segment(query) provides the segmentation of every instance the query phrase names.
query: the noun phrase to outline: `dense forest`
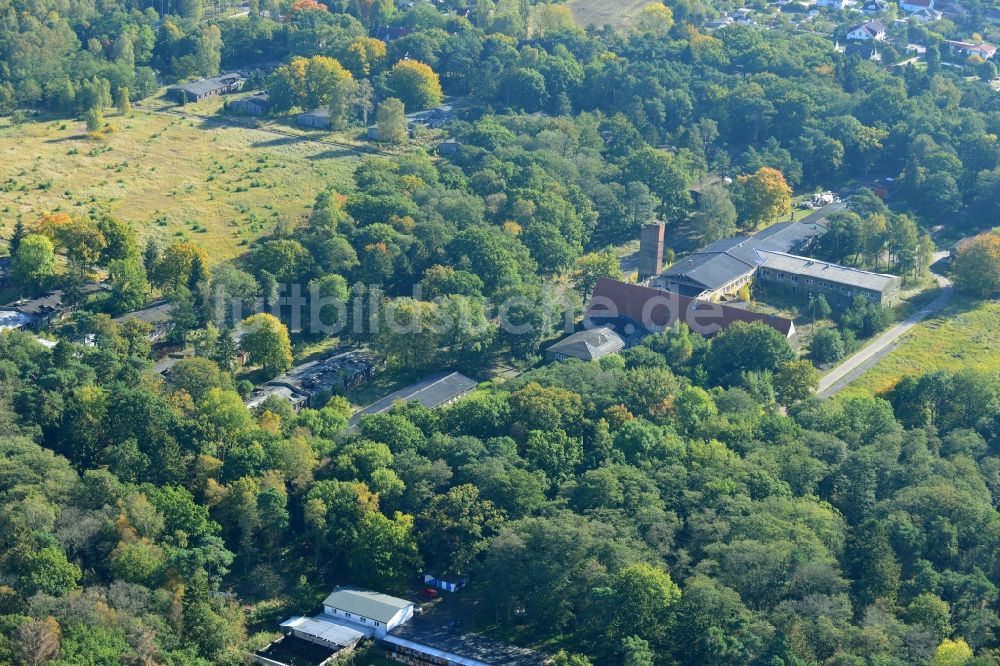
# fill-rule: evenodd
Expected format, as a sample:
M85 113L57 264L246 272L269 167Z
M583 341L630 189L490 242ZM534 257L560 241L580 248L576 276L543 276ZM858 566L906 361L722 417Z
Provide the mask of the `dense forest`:
M891 69L837 52L825 36L735 25L707 34L702 24L735 4L681 0L649 6L628 29L579 29L563 6L508 1L395 7L391 0L336 2L251 0L247 16L225 17L226 4L188 0L0 0L0 111L23 123L35 114L84 117L97 142L112 104L123 113L167 83L239 68L272 93L278 114L324 105L346 129L440 103L445 94L467 107L446 127L463 149L445 159L418 148L358 161L351 189L322 191L305 219L284 219L234 262L212 264L195 242L141 242L135 230L96 206L82 216L45 210L13 229L11 283L25 295L60 286L78 309L51 350L26 333L0 335L0 664L238 664L273 637L277 620L311 610L338 582L406 593L420 569L468 574L476 628L552 652L560 664L832 664L996 664L1000 655L1000 383L989 372L934 372L905 378L885 395L822 401L811 395L817 371L771 328L737 324L708 341L678 326L600 362L542 365L438 411L403 405L346 429L352 406L342 397L297 413L280 398L248 412L249 378L270 378L292 365L291 341L315 342L317 322L293 322L280 306L284 284L343 300L361 293L382 312L310 313L346 343L369 345L396 370L458 369L483 380L498 359L529 369L567 316L574 319L599 276L621 277L613 246L633 240L642 224L658 216L699 246L787 213L792 191L861 186L816 251L826 258L918 279L926 273L936 236L953 240L1000 224L1000 101L985 83L996 71L976 60L945 68L938 46L982 29L986 2L968 2L964 20L892 28L929 44L928 66ZM862 301L836 315L838 327L814 337L809 359L829 364L888 324L888 312ZM172 304L170 342L195 349L164 378L154 368L147 326L109 320L144 305L154 292ZM957 285L974 297L1000 290L1000 242L994 233L966 246ZM254 314L253 332L237 342L232 329L259 298L280 315ZM420 323L404 334L362 325L389 313ZM515 334L500 326L490 302L516 303L505 315L530 332ZM693 199L689 187L710 173L732 175ZM98 274L111 289L87 296L81 288ZM892 181L888 203L864 188ZM386 43L375 37L388 26L403 35ZM249 354L252 376L236 363L240 350Z

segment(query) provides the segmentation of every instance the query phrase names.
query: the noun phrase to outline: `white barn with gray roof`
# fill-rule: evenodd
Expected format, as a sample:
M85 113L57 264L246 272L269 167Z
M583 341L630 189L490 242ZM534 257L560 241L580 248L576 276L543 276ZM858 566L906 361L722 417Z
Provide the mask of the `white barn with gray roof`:
M323 602L324 614L372 629L375 636L381 639L389 631L410 619L413 615L414 604L406 600L366 589L350 587L340 587L332 592Z

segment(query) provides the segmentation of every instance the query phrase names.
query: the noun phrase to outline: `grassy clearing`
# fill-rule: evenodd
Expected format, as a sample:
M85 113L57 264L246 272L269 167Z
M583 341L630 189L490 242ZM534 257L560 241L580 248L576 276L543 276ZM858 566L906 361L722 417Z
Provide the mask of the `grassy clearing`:
M238 255L249 241L271 229L281 219L296 219L305 213L319 191L328 185L347 188L356 158L350 151L300 138L276 135L260 129L222 126L218 124L137 110L130 117L108 116L115 129L103 140L87 139L83 123L72 120L41 120L14 125L7 119L0 120L0 159L4 165L0 189L0 233L8 234L18 216L28 223L55 209L79 215L93 208L104 209L132 223L141 237L156 236L165 242L190 239L205 247L212 262Z
M602 27L607 24L616 27L627 26L642 7L649 4L649 0L569 0L568 5L576 22L583 27L590 26Z
M892 388L901 376L943 369L948 370L971 368L996 373L1000 364L1000 301L973 301L957 296L954 300L935 316L919 324L904 338L899 346L882 359L840 395L878 394Z

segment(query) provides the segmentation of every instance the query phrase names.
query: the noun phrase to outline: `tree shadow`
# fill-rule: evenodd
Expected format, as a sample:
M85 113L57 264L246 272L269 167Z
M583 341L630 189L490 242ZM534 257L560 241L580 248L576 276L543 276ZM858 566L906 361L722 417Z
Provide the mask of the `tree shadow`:
M339 148L337 149L331 149L313 155L309 155L307 159L315 161L326 159L334 159L338 158L351 157L356 155L355 151L345 148Z

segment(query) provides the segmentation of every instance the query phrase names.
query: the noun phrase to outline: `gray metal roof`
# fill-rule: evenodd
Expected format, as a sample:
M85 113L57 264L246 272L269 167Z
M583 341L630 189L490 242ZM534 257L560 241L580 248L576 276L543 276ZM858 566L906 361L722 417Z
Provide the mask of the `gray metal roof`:
M324 601L322 605L363 617L385 623L389 622L400 610L413 605L410 601L362 588L346 587L341 587L332 592Z
M570 356L584 360L589 361L620 351L625 345L621 337L614 331L606 326L594 329L579 331L554 344L546 349L546 353Z
M312 618L302 617L293 617L280 624L281 627L294 630L303 634L343 647L350 647L373 632L364 633L332 616L322 614Z
M761 255L764 260L762 266L772 270L785 271L799 275L825 280L839 284L880 292L894 284L901 282L901 278L897 276L877 273L778 252L762 251Z
M303 118L310 117L327 119L330 118L330 111L328 107L321 107L299 114L298 118Z
M718 252L711 254L698 253L680 260L664 272L663 276L674 277L683 277L704 287L709 290L715 290L756 269L756 263L739 258L728 252Z
M751 236L742 235L721 239L680 260L661 273L668 281L685 282L702 286L703 290L714 291L756 269L760 262L759 251L788 252L824 234L828 229L822 221L826 215L843 207L839 204L835 204L798 221L774 224Z
M199 80L187 83L171 86L171 89L178 90L182 90L193 96L197 96L226 88L244 78L240 75L235 73L230 73L212 77L204 78Z
M132 320L139 320L153 325L166 323L170 321L170 317L174 306L167 302L162 302L143 309L124 314L112 320L119 324Z
M383 638L386 643L405 646L410 643L437 651L436 656L444 658L455 657L448 662L472 666L483 664L490 666L540 666L546 663L547 658L538 652L491 639L475 634L459 633L445 625L434 624L422 618L415 618L391 631Z
M381 413L388 410L398 401L406 402L417 401L425 407L434 408L462 395L474 389L477 385L476 381L457 372L445 373L433 375L417 383L388 395L365 408L352 416L349 423L351 427L355 427L363 416Z

